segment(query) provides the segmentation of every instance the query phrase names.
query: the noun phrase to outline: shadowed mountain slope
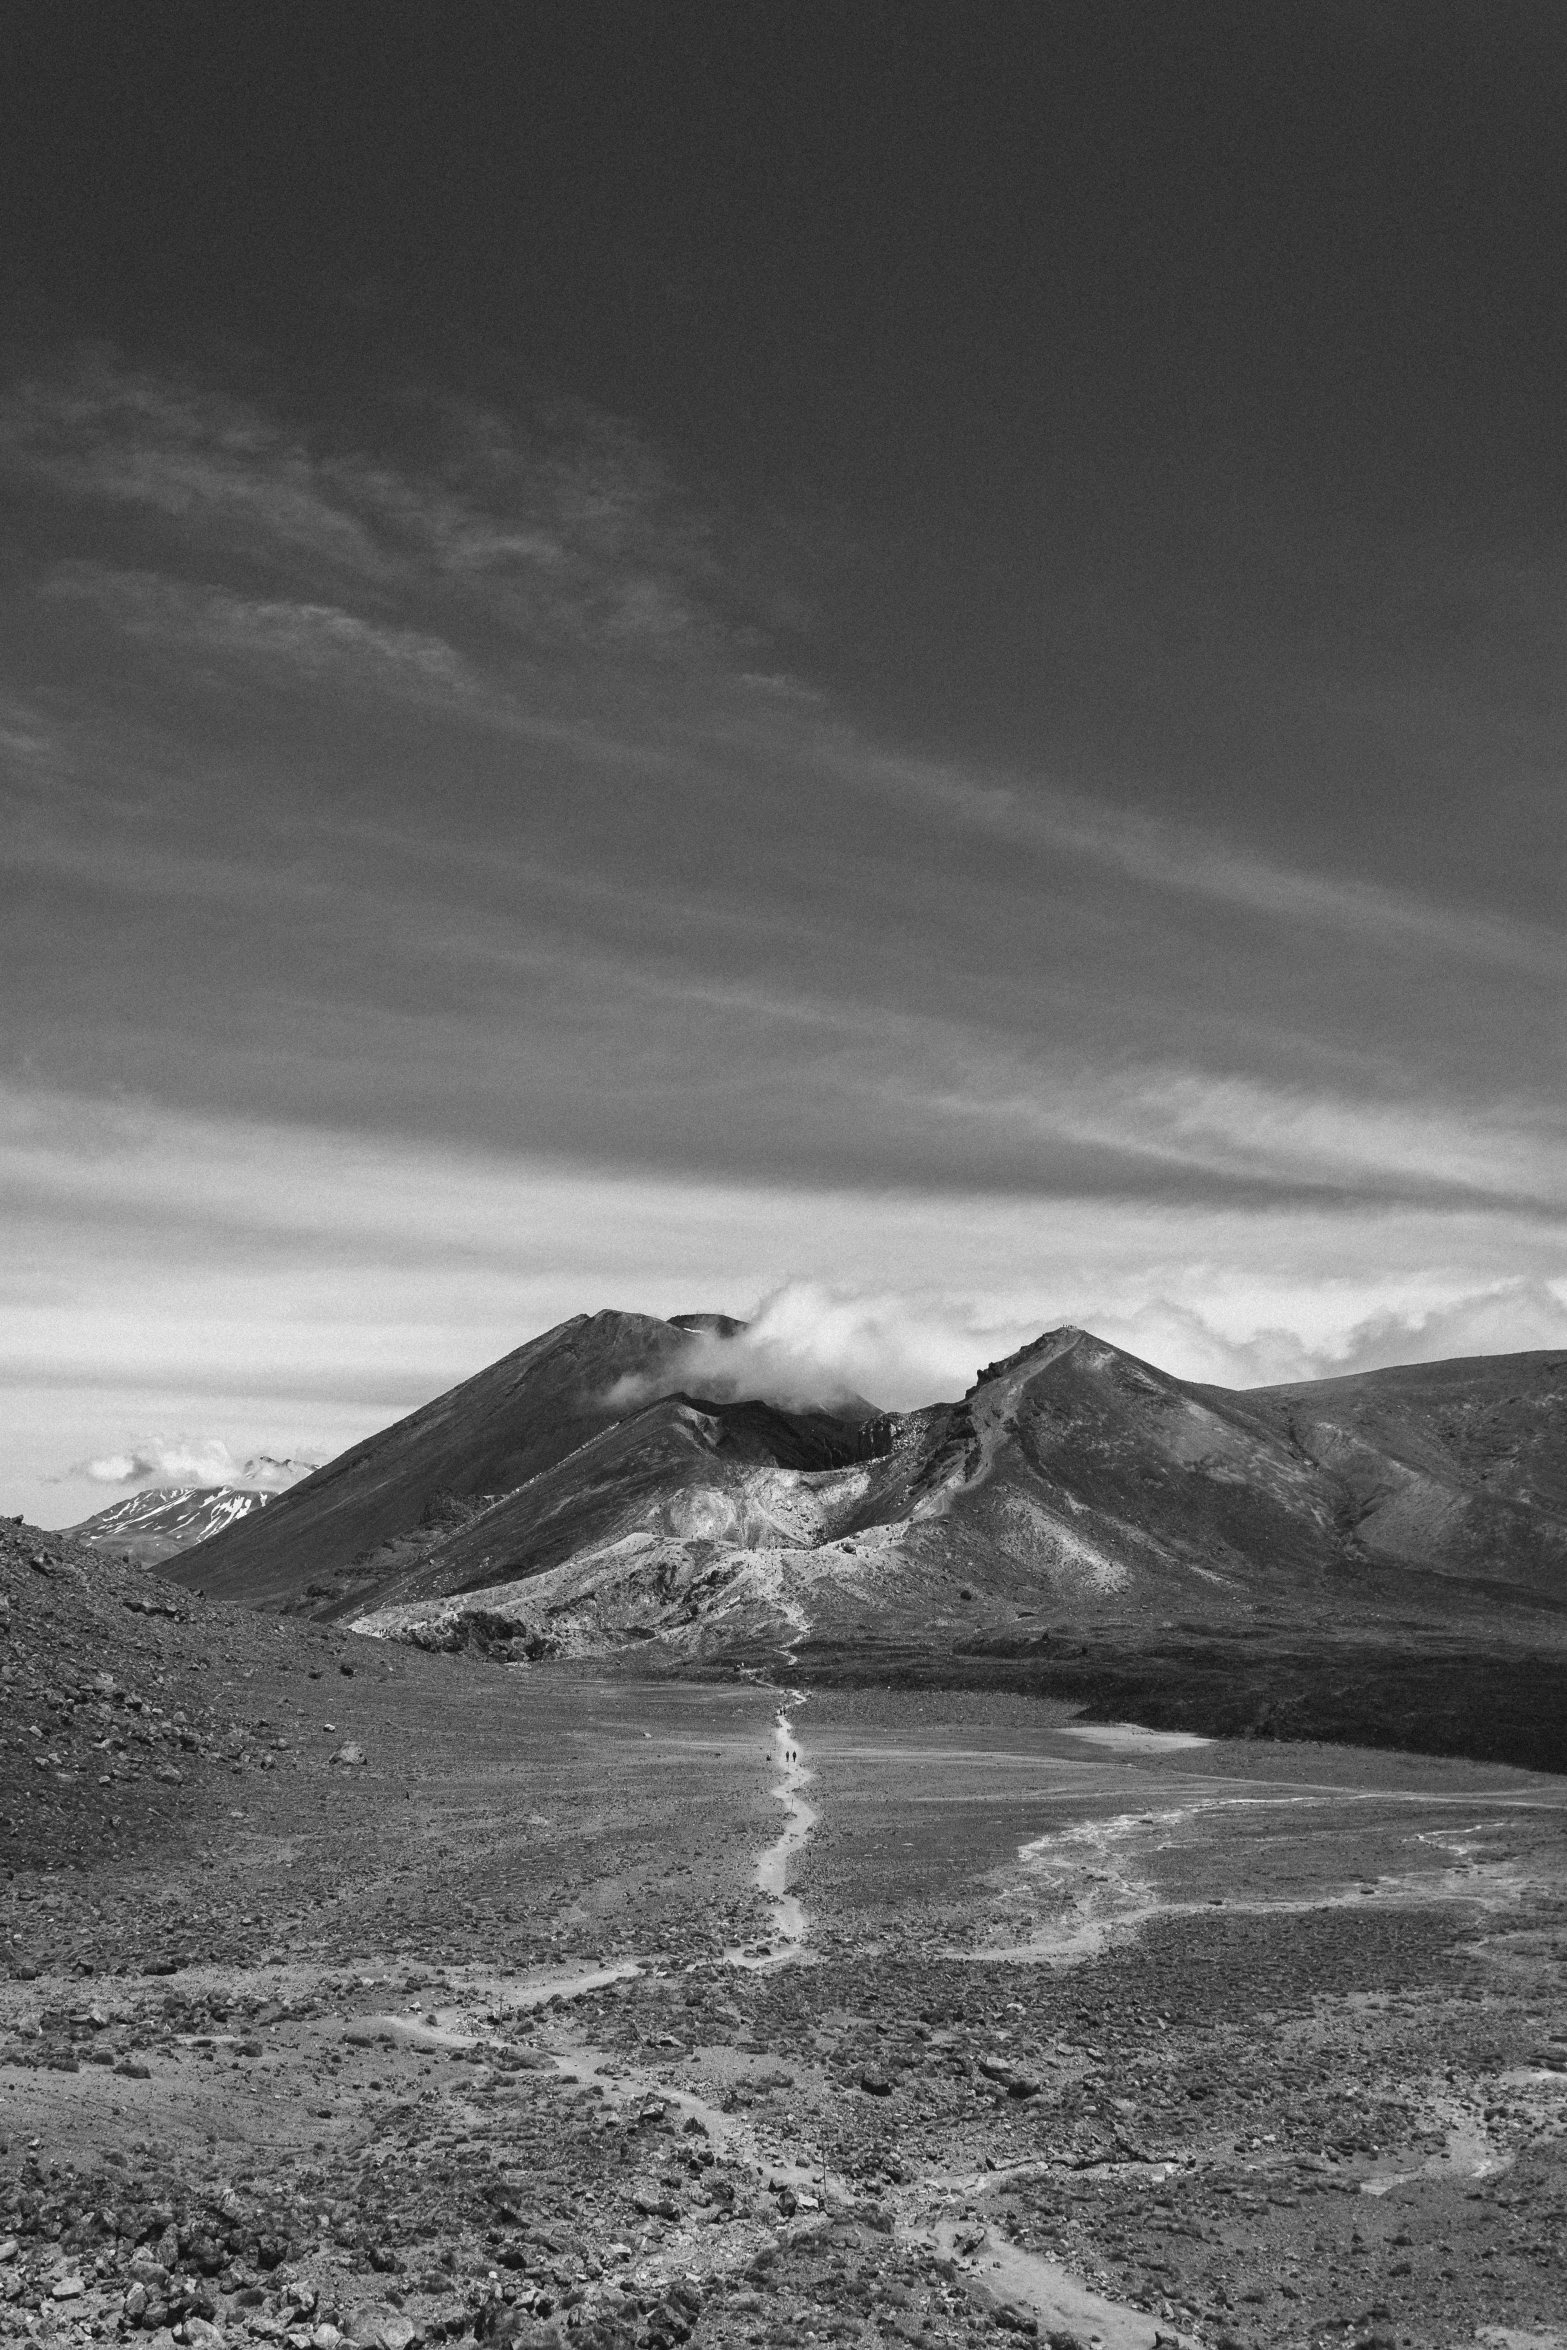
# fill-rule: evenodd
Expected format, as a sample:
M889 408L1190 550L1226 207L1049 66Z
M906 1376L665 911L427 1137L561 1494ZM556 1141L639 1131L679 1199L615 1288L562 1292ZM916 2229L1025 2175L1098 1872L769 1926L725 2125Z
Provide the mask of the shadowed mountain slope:
M1556 1353L1534 1353L1402 1366L1347 1378L1253 1391L1245 1404L1339 1485L1354 1538L1371 1557L1484 1577L1502 1577L1548 1591L1562 1589L1567 1503L1567 1359Z
M608 1473L595 1446L621 1424L657 1410L657 1398L674 1387L697 1339L738 1337L745 1325L723 1315L689 1314L671 1320L607 1311L562 1323L321 1468L274 1501L263 1518L233 1525L169 1572L194 1587L262 1607L318 1602L315 1612L331 1613L350 1590L362 1597L402 1581L408 1565L500 1498L516 1494L581 1453L582 1468L565 1479L581 1506L562 1523L598 1524L594 1494ZM724 1446L732 1460L797 1469L830 1465L860 1444L855 1430L875 1415L863 1398L848 1398L832 1412L787 1413L755 1400L721 1404ZM652 1480L650 1437L625 1454L628 1500ZM558 1530L543 1545L550 1558L561 1556ZM559 1485L551 1485L538 1502L558 1504Z
M656 1318L608 1311L571 1318L335 1459L293 1488L260 1517L236 1526L180 1566L179 1579L252 1605L276 1605L298 1598L314 1580L328 1579L366 1552L425 1528L432 1541L445 1512L520 1486L602 1432L616 1412L607 1399L618 1381L659 1379L691 1341L687 1330Z
M725 1547L765 1548L820 1538L824 1490L860 1490L870 1472L857 1465L878 1463L891 1449L895 1424L889 1417L850 1423L822 1413L796 1414L752 1402L724 1403L676 1393L602 1427L594 1438L511 1493L412 1544L393 1542L346 1570L320 1614L362 1610L368 1587L380 1606L461 1594L499 1582L537 1576L572 1560L596 1560L604 1546L671 1544L685 1565L701 1566Z

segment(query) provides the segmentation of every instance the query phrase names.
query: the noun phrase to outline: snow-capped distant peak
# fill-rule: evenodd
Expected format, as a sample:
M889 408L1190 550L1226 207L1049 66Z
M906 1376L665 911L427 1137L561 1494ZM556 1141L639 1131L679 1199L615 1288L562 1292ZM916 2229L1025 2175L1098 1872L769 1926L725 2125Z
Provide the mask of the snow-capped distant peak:
M137 1492L111 1504L70 1530L80 1539L117 1551L129 1551L147 1565L192 1548L266 1504L271 1495L237 1485L204 1487L156 1487Z

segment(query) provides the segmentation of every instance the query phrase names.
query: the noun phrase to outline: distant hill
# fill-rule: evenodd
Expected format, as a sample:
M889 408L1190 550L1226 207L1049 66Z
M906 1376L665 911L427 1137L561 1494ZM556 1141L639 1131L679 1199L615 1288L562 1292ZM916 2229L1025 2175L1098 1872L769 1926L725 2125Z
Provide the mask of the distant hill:
M273 1497L267 1493L228 1485L202 1488L162 1487L135 1492L64 1531L74 1538L146 1566L160 1565L256 1512Z
M1337 1479L1348 1493L1358 1539L1375 1554L1417 1558L1436 1548L1450 1567L1490 1573L1498 1556L1512 1560L1535 1539L1547 1582L1560 1555L1554 1529L1567 1515L1567 1356L1554 1352L1469 1358L1402 1366L1337 1379L1253 1391L1246 1401ZM1490 1503L1516 1508L1510 1541L1498 1533L1501 1521Z

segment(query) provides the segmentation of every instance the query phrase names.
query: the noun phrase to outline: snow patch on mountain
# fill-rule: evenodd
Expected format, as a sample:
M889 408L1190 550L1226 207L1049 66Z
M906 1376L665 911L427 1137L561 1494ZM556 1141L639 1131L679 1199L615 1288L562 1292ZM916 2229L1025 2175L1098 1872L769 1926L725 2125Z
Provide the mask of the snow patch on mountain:
M128 1495L69 1530L77 1538L150 1565L193 1548L266 1505L272 1496L265 1492L230 1486L206 1487L156 1487Z

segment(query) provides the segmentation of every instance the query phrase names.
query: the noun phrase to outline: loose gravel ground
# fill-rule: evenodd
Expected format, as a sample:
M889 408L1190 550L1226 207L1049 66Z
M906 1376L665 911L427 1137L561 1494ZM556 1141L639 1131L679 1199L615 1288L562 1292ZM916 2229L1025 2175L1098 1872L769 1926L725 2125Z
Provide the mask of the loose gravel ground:
M980 1692L816 1692L803 1703L758 1678L682 1686L424 1655L214 1607L26 1528L1 1527L0 2332L47 2341L403 2350L440 2340L572 2345L1047 2342L1148 2350L1160 2339L1232 2350L1567 2343L1567 1781L1498 1768L1325 1747L1083 1737L1066 1706ZM812 1823L788 1875L798 1920L758 1887L757 1862L780 1835L783 1749L798 1751Z

